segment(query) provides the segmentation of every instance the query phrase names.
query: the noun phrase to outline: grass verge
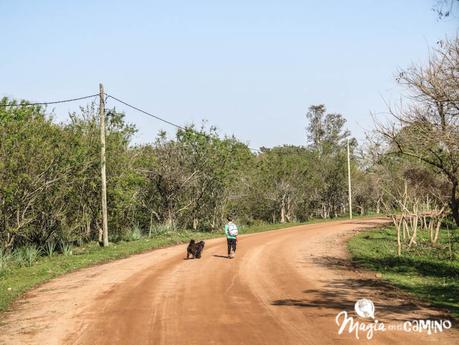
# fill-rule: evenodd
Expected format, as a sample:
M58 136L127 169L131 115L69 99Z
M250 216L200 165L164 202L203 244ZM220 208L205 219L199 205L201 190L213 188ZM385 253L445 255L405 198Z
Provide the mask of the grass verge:
M396 230L392 227L382 228L383 229L361 231L348 241L348 248L351 253L353 262L362 267L382 273L382 278L399 288L429 303L434 306L443 308L451 312L454 317L459 317L459 230L450 230L442 229L439 242L435 247L431 245L426 231L419 231L417 246L410 248L405 247L400 257L397 256Z

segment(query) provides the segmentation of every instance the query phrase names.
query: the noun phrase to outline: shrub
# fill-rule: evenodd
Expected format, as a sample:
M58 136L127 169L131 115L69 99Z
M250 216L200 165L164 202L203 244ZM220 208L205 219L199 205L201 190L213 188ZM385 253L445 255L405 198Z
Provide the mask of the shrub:
M24 254L22 248L16 248L13 253L13 257L14 261L17 266L21 267L25 265L25 261Z
M32 266L33 264L37 259L40 255L40 251L36 246L32 245L28 245L17 249L15 250L13 255L15 261L17 265L21 267L26 266Z
M45 253L48 257L52 257L55 253L56 249L56 243L52 241L47 241L44 247L44 251Z
M163 235L175 230L173 226L169 226L164 224L159 224L152 226L149 233L149 237L154 236Z
M5 250L0 248L0 272L4 271L7 269L9 261L11 260L11 255Z
M38 257L39 257L41 252L40 249L33 245L29 246L27 246L23 247L25 260L26 265L30 267L30 265L31 267L36 260L37 262Z
M142 235L141 231L139 227L134 227L132 231L129 234L130 240L134 241L137 240L141 239Z
M73 248L72 244L63 242L61 242L61 249L62 253L64 256L68 256L73 255Z

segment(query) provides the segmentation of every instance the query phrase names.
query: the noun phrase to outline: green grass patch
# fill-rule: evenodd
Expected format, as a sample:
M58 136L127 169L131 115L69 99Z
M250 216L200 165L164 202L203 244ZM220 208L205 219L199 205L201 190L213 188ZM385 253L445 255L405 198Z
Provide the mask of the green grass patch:
M200 232L181 230L179 231L169 231L161 233L155 233L151 238L145 237L135 240L112 243L106 248L102 248L95 242L88 243L78 247L74 247L71 255L62 255L42 256L30 265L19 265L11 258L5 263L6 268L0 267L0 310L6 310L11 302L28 290L37 285L68 272L82 268L123 258L150 250L188 242L192 238L198 240L215 238L224 236L222 232ZM259 224L248 227L240 226L240 234L246 234L291 227L302 223L289 223L287 224Z
M454 317L459 317L459 229L451 230L441 229L439 242L433 247L430 243L427 230L418 231L417 245L410 248L404 245L401 257L397 256L396 230L393 226L381 229L361 231L348 242L348 248L351 253L353 262L362 267L381 273L383 279L425 301L429 302L434 306L444 308L450 311Z

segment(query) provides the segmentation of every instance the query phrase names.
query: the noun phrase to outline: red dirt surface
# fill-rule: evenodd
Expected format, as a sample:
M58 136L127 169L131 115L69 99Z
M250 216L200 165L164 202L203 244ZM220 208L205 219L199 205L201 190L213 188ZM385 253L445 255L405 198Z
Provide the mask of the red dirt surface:
M365 332L359 332L360 340L352 333L339 334L335 320L337 313L345 310L357 320L354 310L354 302L360 298L372 298L376 308L375 318L387 326L410 319L448 318L443 313L408 297L377 278L374 273L361 271L350 265L344 242L358 229L377 226L384 218L314 224L244 236L240 236L235 260L226 259L226 242L224 238L207 241L201 260L184 260L186 245L157 250L114 262L77 271L53 280L31 291L15 303L11 311L2 314L3 320L0 330L0 344L111 344L169 344L173 345L236 344L351 344L368 343ZM429 336L425 333L410 333L399 331L375 332L371 344L459 344L459 333L456 328ZM370 324L372 320L360 320Z

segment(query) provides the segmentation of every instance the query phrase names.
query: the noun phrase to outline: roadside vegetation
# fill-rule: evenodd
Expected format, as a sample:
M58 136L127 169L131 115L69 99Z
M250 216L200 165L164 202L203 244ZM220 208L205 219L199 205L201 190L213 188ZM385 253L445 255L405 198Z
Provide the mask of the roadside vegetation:
M397 256L397 232L394 226L382 229L363 231L354 236L348 243L348 247L352 255L353 262L359 266L381 273L383 279L387 280L395 286L425 301L429 302L434 306L443 308L451 312L452 316L459 317L459 228L441 228L438 242L432 244L429 231L419 231L417 239L417 245L410 248L406 242L401 256Z
M278 223L302 222L317 217L325 219L335 218L346 212L346 140L351 135L345 128L346 121L341 114L328 114L324 105L311 107L307 115L311 122L308 128L309 146L286 146L262 149L255 153L245 144L233 137L220 136L214 128L180 128L172 139L162 131L152 143L139 146L131 144L136 128L126 122L124 115L113 109L107 114L107 189L109 241L115 243L131 236L152 235L158 227L212 232L220 228L228 215L232 215L238 224L251 225L259 222ZM0 248L11 254L23 247L34 246L41 249L56 246L78 245L102 239L99 128L96 105L92 104L71 115L67 123L56 123L46 110L37 106L23 106L16 102L5 98L0 103ZM355 201L360 214L364 214L370 211L375 200L370 194ZM358 174L360 170L355 154L352 158L352 168ZM357 142L351 138L353 152Z
M354 261L361 266L381 273L383 278L400 288L436 306L445 308L455 316L459 316L459 120L459 38L451 40L440 41L430 56L428 64L424 66L414 65L399 72L397 82L407 90L399 105L389 107L389 116L384 123L379 122L366 150L370 171L377 172L378 189L384 196L381 200L384 213L392 217L393 227L375 231L361 232L349 241L349 247Z

